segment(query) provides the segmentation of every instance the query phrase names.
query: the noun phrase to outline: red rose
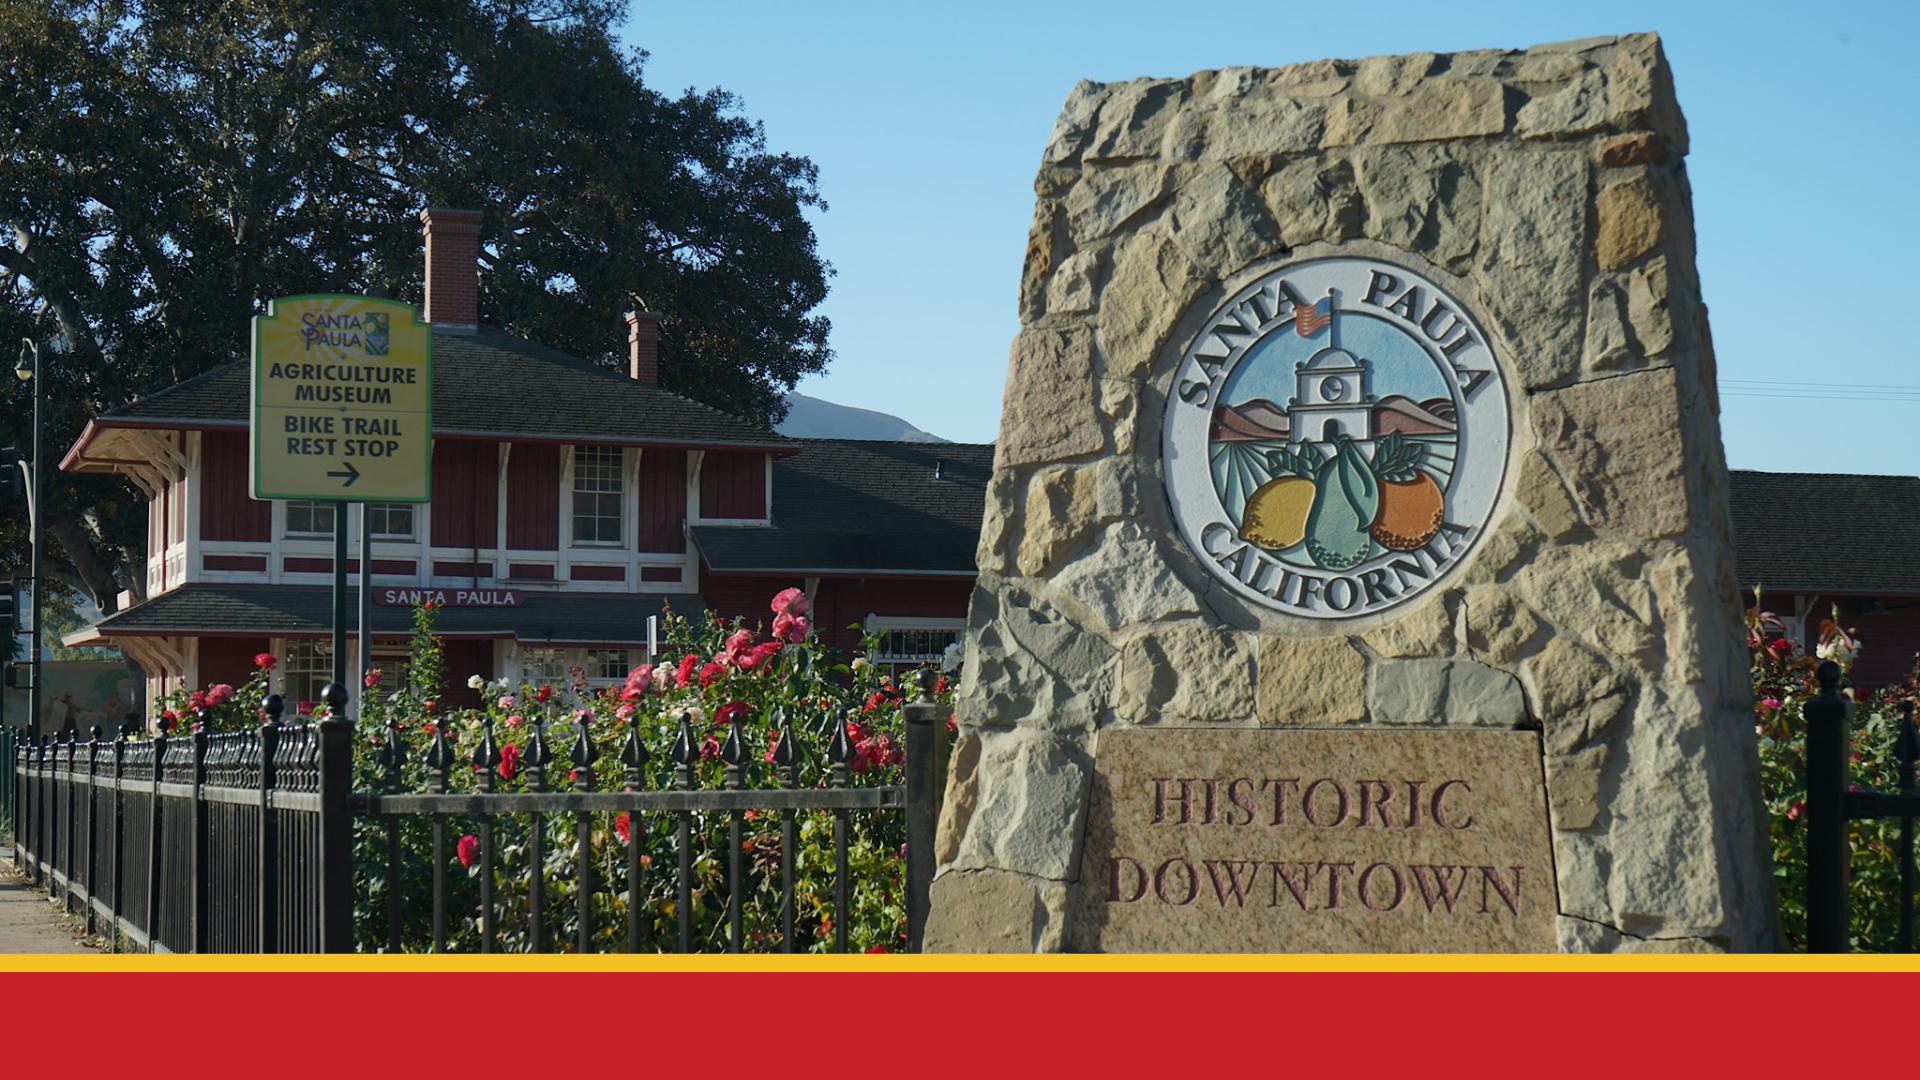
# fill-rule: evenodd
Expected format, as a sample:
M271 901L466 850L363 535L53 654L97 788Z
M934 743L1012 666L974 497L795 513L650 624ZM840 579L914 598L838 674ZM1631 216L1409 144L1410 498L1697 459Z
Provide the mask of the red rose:
M1788 807L1786 816L1790 819L1798 819L1806 815L1806 805L1803 801L1795 800L1790 803Z
M1785 638L1779 638L1768 643L1768 651L1777 659L1783 659L1793 651L1794 647L1793 643Z
M536 701L543 704L549 701L553 692L551 685L543 685L535 692L534 696Z
M699 684L702 688L706 688L725 675L725 668L717 663L707 663L699 671Z
M471 867L478 858L480 845L476 837L469 834L461 837L457 843L457 855L463 867Z
M271 653L261 653L254 656L254 662L257 668L272 669L276 663L276 659Z
M865 951L866 954L885 954L890 953L890 949L886 946L877 944L869 947Z
M721 706L715 715L716 722L722 725L731 725L737 718L744 722L751 710L745 702L735 701Z
M676 674L676 680L677 686L683 688L693 685L699 663L699 656L689 653L679 663Z
M616 833L623 842L633 842L632 834L634 831L632 819L629 813L620 813L615 819L614 825ZM637 832L640 840L644 841L646 834L645 818L639 820Z
M501 748L500 753L501 759L497 770L502 779L511 780L516 773L518 760L522 752L520 746L509 744Z

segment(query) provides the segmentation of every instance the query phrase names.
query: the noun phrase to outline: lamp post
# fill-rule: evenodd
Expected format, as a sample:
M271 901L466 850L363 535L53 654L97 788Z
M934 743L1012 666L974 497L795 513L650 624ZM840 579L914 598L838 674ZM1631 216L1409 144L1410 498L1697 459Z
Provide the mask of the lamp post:
M15 370L16 377L24 382L31 382L33 393L32 455L28 495L31 550L30 577L32 584L32 618L30 663L29 728L37 734L41 724L42 686L41 660L43 600L42 577L42 553L44 538L41 529L43 446L44 442L43 409L45 379L41 377L40 348L31 338L23 338L23 344Z

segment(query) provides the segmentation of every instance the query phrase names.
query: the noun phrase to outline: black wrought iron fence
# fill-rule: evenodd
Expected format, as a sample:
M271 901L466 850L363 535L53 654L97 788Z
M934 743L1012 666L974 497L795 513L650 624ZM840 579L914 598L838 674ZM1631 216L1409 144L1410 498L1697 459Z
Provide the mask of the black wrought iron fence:
M159 952L338 952L411 947L405 927L418 897L403 896L410 827L429 832L430 950L445 952L458 936L484 952L505 949L595 951L605 943L609 907L623 909L625 949L695 951L694 860L712 856L698 841L709 830L724 836L725 949L747 948L744 912L749 887L774 885L779 901L771 946L788 952L807 936L795 926L797 833L805 814L831 814L833 883L830 947L847 950L855 811L905 815L905 946L917 952L926 920L939 799L945 785L946 711L933 700L930 671L917 700L904 706L906 757L902 784L849 787L850 739L841 721L822 747L808 748L791 725L782 723L769 755L780 787L752 790L743 783L751 750L737 720L720 750L725 766L720 788L698 787L699 743L685 717L667 754L674 764L671 787L649 790L644 783L650 759L637 719L629 723L620 757L622 791L593 791L598 753L584 735L573 747L569 790L546 790L547 750L537 733L525 755L528 791L493 790L500 755L487 732L471 755L459 756L444 730L412 748L395 726L383 741L381 790L352 791L354 725L338 719L285 727L278 722L279 699L269 699L269 721L256 731L138 739L22 738L7 769L16 786L16 864L115 944ZM604 823L617 815L673 821L673 867L653 868L638 842L627 843L623 903L605 903L619 874L609 872ZM355 935L356 847L384 847L384 933ZM573 843L572 940L557 941L543 876L558 833ZM650 874L675 875L674 935L658 936L637 901ZM523 921L496 889L504 831L512 834L519 865L531 875ZM778 815L777 870L755 867L742 828L748 818ZM814 751L829 761L825 787L798 787L796 765ZM480 892L471 908L454 904L455 861L479 867L460 887ZM424 754L425 790L402 790L409 754ZM476 791L450 791L459 769L471 769ZM508 920L523 928L510 943L501 930ZM475 827L466 851L453 834Z
M1809 952L1848 952L1850 914L1848 890L1852 853L1848 822L1881 817L1900 817L1898 952L1911 953L1913 948L1915 878L1914 817L1920 814L1920 793L1916 793L1916 761L1920 759L1920 733L1913 722L1911 702L1906 705L1895 748L1899 793L1855 789L1848 784L1848 764L1851 750L1847 703L1839 693L1840 665L1828 660L1815 669L1821 692L1804 709L1807 727L1807 790L1808 938Z

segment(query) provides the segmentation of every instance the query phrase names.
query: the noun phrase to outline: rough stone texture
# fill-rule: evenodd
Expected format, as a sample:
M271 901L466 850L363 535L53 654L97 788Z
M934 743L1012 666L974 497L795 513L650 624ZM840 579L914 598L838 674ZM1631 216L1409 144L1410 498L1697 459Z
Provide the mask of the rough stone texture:
M1678 377L1672 369L1651 369L1540 394L1533 399L1534 426L1540 445L1561 475L1571 479L1572 493L1585 518L1596 528L1647 538L1675 536L1687 531L1692 515L1685 496L1688 472L1697 464L1688 459L1681 430L1673 420L1680 407Z
M1362 642L1376 655L1388 658L1416 658L1448 655L1454 651L1455 644L1453 608L1457 606L1452 593L1441 593L1422 601L1416 601L1408 613L1392 623L1363 635Z
M1486 244L1480 275L1488 291L1490 315L1510 346L1510 354L1525 389L1532 390L1558 382L1577 372L1583 347L1583 302L1582 267L1585 242L1587 163L1583 153L1574 150L1504 151L1494 158L1487 197Z
M1083 750L1032 728L983 733L977 784L977 802L952 864L957 870L991 868L1060 881L1067 880L1074 869L1088 783L1088 767Z
M1518 679L1512 674L1466 658L1384 661L1375 666L1368 693L1369 716L1374 722L1384 724L1513 727L1525 717L1525 701Z
M1303 725L1338 724L1361 720L1365 715L1365 702L1355 689L1365 684L1366 659L1342 638L1299 639L1267 638L1259 642L1258 720L1265 725Z
M1120 731L1103 734L1071 937L1076 951L1188 952L1549 951L1554 948L1555 905L1537 737L1528 732ZM1482 878L1482 866L1498 867L1498 883ZM1183 816L1180 779L1188 780Z
M1530 649L1542 627L1526 604L1515 597L1507 587L1483 583L1467 590L1463 605L1466 614L1467 642L1469 649L1482 661L1511 671L1517 660L1530 653Z
M1284 247L1279 228L1259 198L1225 165L1214 165L1189 182L1175 199L1167 223L1172 242L1194 263L1219 277L1274 253Z
M1200 604L1190 588L1177 577L1160 552L1159 544L1138 522L1122 521L1106 528L1098 544L1086 554L1066 565L1053 578L1058 590L1087 606L1109 628L1200 612Z
M1623 268L1654 249L1664 237L1665 226L1658 195L1648 177L1641 176L1609 185L1600 192L1598 200L1598 226L1596 240L1596 257L1602 270L1615 270Z
M1043 155L1019 292L1019 318L995 475L990 484L957 713L961 731L937 846L934 948L1442 948L1441 938L1360 930L1301 935L1265 894L1242 909L1221 901L1204 861L1254 857L1198 847L1197 899L1129 929L1124 921L1162 901L1107 905L1107 856L1080 847L1113 842L1111 811L1085 811L1094 776L1112 782L1133 738L1199 740L1159 754L1169 776L1203 777L1233 740L1235 768L1304 736L1337 740L1355 764L1367 738L1405 749L1429 738L1510 738L1531 747L1501 778L1535 785L1525 809L1550 836L1552 860L1528 855L1525 897L1541 924L1524 937L1459 945L1597 951L1721 951L1771 948L1776 930L1733 580L1712 351L1696 273L1685 161L1689 140L1657 38L1643 34L1498 50L1252 67L1072 88ZM1382 615L1313 626L1229 598L1170 531L1159 445L1172 371L1193 327L1215 303L1283 260L1359 253L1420 268L1473 311L1506 375L1515 440L1492 518L1432 594ZM1252 827L1217 826L1193 843L1234 842ZM1331 916L1368 915L1356 892Z
M1517 498L1533 517L1534 521L1549 538L1557 541L1566 539L1582 526L1582 521L1562 481L1543 456L1530 449L1523 455L1515 492Z
M1137 724L1243 721L1255 716L1254 655L1245 636L1197 622L1158 625L1153 631L1133 640L1121 651L1120 688L1117 710L1122 721Z
M946 873L937 878L932 887L932 909L923 940L923 950L930 953L967 953L986 954L1029 953L1039 951L1039 938L1047 920L1045 908L1035 886L1011 874L983 871Z
M996 468L1049 461L1097 452L1105 443L1092 407L1093 335L1083 330L1065 332L1028 328L1015 339L1009 362L1009 390L1003 402L1001 431L996 450Z

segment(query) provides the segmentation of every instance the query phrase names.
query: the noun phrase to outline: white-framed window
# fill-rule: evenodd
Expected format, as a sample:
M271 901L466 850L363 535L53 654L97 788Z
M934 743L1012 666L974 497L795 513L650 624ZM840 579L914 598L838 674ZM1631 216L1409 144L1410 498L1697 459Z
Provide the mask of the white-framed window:
M571 493L572 543L576 546L620 546L623 542L624 502L624 452L620 447L588 445L574 446Z
M587 650L584 668L589 679L594 681L609 680L623 680L632 668L631 651L623 649L609 650L598 650Z
M336 506L343 505L328 501L304 500L288 500L285 512L285 535L292 537L332 537L334 530ZM366 508L374 538L385 540L411 540L415 538L415 505L408 503L367 503Z
M916 618L869 615L864 624L867 633L880 635L874 654L869 659L876 664L916 665L928 662L939 662L948 646L960 641L964 634L966 620L959 618Z
M521 647L520 654L523 680L532 683L560 684L564 682L568 675L569 650L550 647Z
M317 711L321 690L331 679L331 642L325 639L289 639L286 644L284 661L281 668L282 680L282 695L286 703L286 716L310 715Z

